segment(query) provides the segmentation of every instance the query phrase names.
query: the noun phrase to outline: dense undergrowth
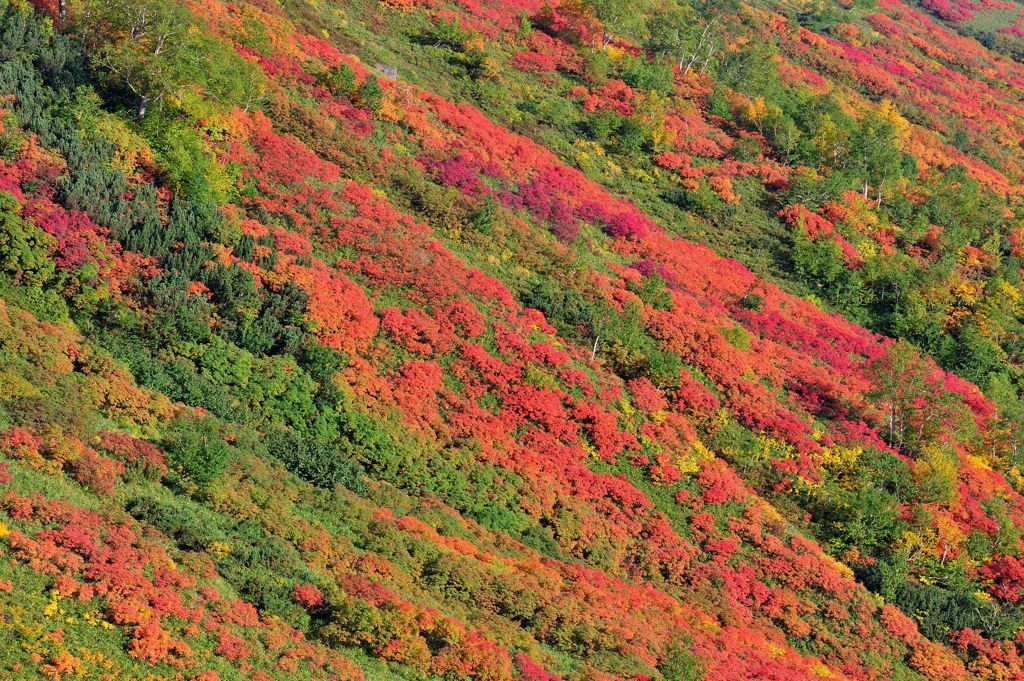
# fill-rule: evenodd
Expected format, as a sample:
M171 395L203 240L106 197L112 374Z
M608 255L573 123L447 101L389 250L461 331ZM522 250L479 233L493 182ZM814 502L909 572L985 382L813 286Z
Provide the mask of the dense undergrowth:
M1023 70L1007 44L981 46L955 16L945 28L917 8L892 0L869 4L544 2L107 0L31 4L0 0L0 671L11 678L324 679L896 679L1021 678L1024 523L1020 202Z

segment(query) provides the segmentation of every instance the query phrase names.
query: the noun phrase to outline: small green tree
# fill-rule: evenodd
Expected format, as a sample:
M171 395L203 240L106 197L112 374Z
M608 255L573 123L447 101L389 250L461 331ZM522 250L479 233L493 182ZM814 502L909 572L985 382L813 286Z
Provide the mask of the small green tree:
M696 681L702 678L705 672L703 662L684 645L679 643L673 643L666 651L663 659L659 664L659 669L662 673L664 681Z
M151 106L159 104L167 97L173 95L194 79L188 76L199 68L199 54L192 48L194 19L183 6L173 0L83 0L80 9L74 13L78 32L93 56L94 63L134 96L136 116L141 120Z
M656 53L671 57L681 72L688 73L699 66L701 74L707 71L713 58L721 51L724 41L725 18L739 8L738 0L695 0L689 4L675 0L660 0L650 12L647 21L649 36L646 47Z
M850 162L853 170L859 174L864 198L869 198L869 190L873 187L876 193L876 204L881 204L885 185L900 176L902 155L900 148L901 138L908 124L888 102L883 102L878 108L873 110L859 121L850 138Z
M222 475L229 459L229 447L222 437L217 420L210 416L181 415L171 421L165 434L163 442L169 464L183 480L204 489Z
M863 315L863 308L869 297L857 271L849 268L845 263L842 249L835 239L828 237L813 240L799 232L794 235L794 247L792 253L793 271L810 289L849 314L859 317Z
M643 23L643 19L646 8L646 0L584 0L584 4L601 24L601 47L605 48L611 41L614 35L626 35L638 32Z
M924 447L937 441L941 434L961 429L967 421L964 407L957 394L946 391L942 383L940 371L922 356L910 342L900 340L888 346L884 353L870 363L865 372L874 385L869 395L885 413L885 433L889 443L914 453L922 452Z
M693 8L676 0L663 0L654 7L648 19L648 37L644 45L655 54L671 58L676 64L679 71L684 70L697 42L699 19Z
M1001 454L1006 457L1009 466L1024 467L1024 404L1011 377L1004 372L989 374L985 391L986 396L998 406L997 420L988 436L991 442L992 454Z
M51 279L55 271L55 264L49 256L49 250L56 245L54 238L30 222L24 221L17 213L18 205L14 196L8 192L0 192L0 271L10 276L16 283L39 286Z
M91 56L93 66L108 77L110 84L124 90L131 97L137 120L142 120L152 108L191 92L190 102L177 102L178 106L201 118L213 102L218 106L241 106L247 109L262 98L264 83L258 72L231 50L228 44L203 31L185 4L172 0L80 0L72 13L73 22L70 28L79 38Z

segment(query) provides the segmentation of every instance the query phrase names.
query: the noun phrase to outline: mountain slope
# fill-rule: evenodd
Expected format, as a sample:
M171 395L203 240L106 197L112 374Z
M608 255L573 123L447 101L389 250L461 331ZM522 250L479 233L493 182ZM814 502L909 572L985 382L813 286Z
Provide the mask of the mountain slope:
M633 47L650 35L629 25L596 24L582 5L397 3L309 4L84 2L67 10L4 3L0 90L8 94L0 144L2 311L3 567L4 671L14 677L315 678L1011 678L1022 673L1018 652L1022 502L1017 490L1016 234L1019 65L933 25L901 4L850 10L847 37L866 22L879 31L863 49L788 23L789 8L735 7L720 19L722 56L685 74ZM922 74L879 84L875 55L904 46L902 30L927 32L915 48L955 62L967 85L922 99ZM776 65L777 83L752 78L758 58ZM952 104L987 97L983 118ZM750 37L772 33L781 41L769 55ZM907 340L893 341L846 320L839 312ZM863 58L825 62L835 48ZM951 143L940 121L967 131ZM934 352L950 374L908 341ZM791 20L823 23L821 11Z

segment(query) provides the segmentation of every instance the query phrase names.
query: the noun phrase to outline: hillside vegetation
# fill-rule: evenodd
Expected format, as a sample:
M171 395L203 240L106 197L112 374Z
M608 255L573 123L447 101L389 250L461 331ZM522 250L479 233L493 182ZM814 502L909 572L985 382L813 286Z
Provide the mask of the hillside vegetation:
M903 681L1024 678L1024 73L1016 2L719 0L0 0L0 679L602 681L851 679Z

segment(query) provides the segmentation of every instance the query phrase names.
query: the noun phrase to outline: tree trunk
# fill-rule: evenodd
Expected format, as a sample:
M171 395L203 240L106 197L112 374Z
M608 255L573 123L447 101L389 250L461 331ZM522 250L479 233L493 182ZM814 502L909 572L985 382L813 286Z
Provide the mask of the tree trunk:
M684 75L688 75L691 71L699 55L695 52L689 60L686 66L684 71Z
M708 45L702 64L699 75L703 76L706 72L710 64L711 59L717 51L714 42Z
M136 114L137 120L141 121L144 117L146 113L148 106L150 102L150 97L140 96L139 102Z

